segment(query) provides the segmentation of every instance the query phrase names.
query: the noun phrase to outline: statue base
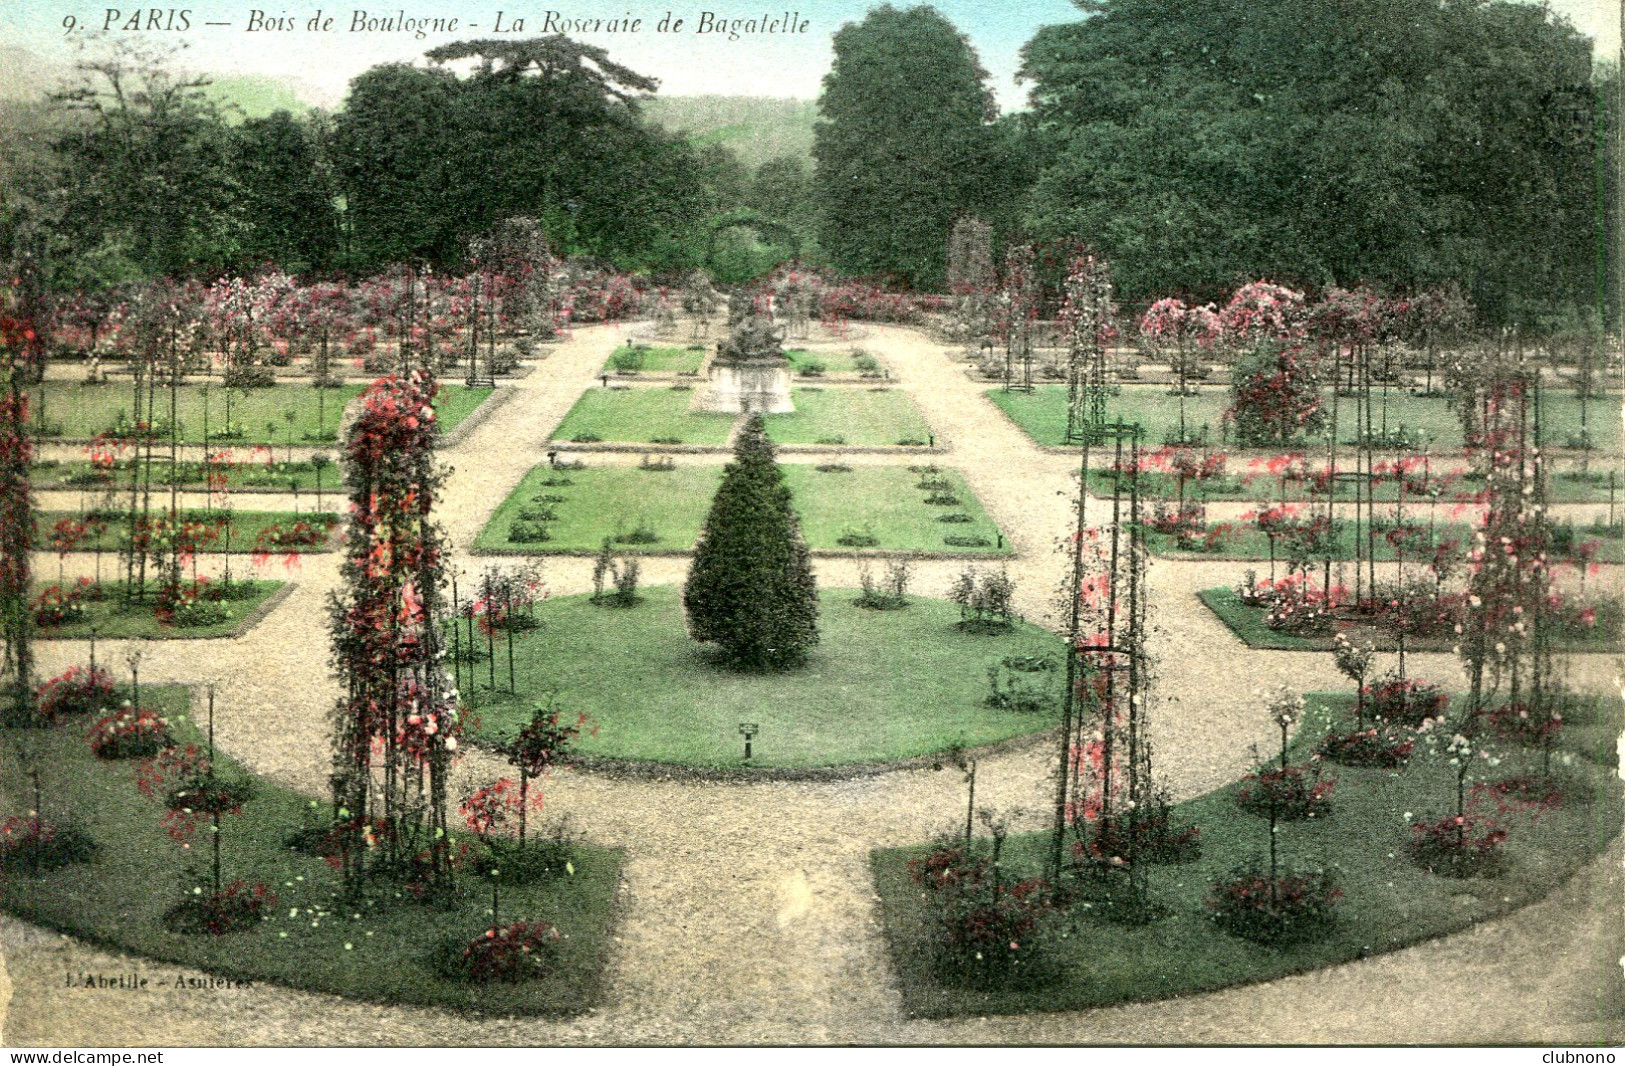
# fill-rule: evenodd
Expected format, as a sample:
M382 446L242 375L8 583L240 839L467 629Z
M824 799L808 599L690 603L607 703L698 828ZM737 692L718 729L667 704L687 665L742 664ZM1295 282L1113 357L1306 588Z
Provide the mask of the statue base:
M783 357L723 362L714 360L709 369L709 379L706 386L695 393L690 409L697 412L732 414L751 413L774 414L791 413L795 410L790 391L790 372L788 362Z

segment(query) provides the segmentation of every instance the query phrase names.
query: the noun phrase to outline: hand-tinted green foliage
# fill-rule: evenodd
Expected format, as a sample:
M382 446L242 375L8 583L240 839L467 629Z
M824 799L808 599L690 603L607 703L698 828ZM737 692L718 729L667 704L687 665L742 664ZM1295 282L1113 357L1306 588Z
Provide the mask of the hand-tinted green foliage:
M717 643L732 664L745 669L778 669L799 664L818 639L816 585L790 496L760 415L753 415L744 427L714 500L683 591L690 635L697 641Z
M0 167L5 230L41 228L52 238L55 285L96 289L158 274L191 275L258 268L271 261L292 272L372 272L405 260L424 260L441 269L461 267L469 239L512 217L534 217L551 244L565 254L603 258L622 270L691 268L704 258L708 217L739 202L747 178L736 158L722 146L697 147L641 118L637 99L657 82L611 62L604 50L554 36L517 42L470 41L444 45L428 54L434 65L380 64L354 79L344 110L333 116L277 113L236 124L209 96L209 79L181 76L164 53L121 45L79 65L79 85L56 96L47 118L18 113L7 125L32 122L52 152ZM463 76L437 64L477 60Z
M239 206L246 231L242 239L242 260L249 263L274 263L290 273L301 274L334 266L340 236L333 181L322 141L329 131L325 118L303 123L286 111L277 111L266 117L247 120L234 131L234 160L241 191Z
M996 111L983 69L966 39L933 8L922 6L903 11L884 5L870 11L862 22L845 25L834 37L834 65L825 78L815 139L814 195L821 215L820 242L834 267L852 274L896 278L922 289L943 287L946 243L954 219L965 213L985 214L997 198L999 142L992 124Z
M127 48L77 66L78 83L53 98L68 117L54 146L61 167L58 233L73 250L67 257L102 263L91 283L121 280L134 275L187 274L226 267L239 254L242 235L238 199L241 191L232 162L232 136L217 106L205 96L206 79L180 76L157 55Z
M1406 286L1454 277L1469 284L1478 306L1494 318L1515 319L1535 305L1595 300L1593 120L1597 107L1589 40L1536 5L1390 0L1342 4L1265 0L1103 0L1087 21L1043 28L1024 50L1024 74L1033 80L1033 128L1045 166L1029 201L1030 221L1045 237L1081 237L1111 256L1120 287L1133 296L1180 288L1211 290L1247 277L1295 278L1308 285L1378 279Z
M612 62L604 50L559 36L514 42L479 40L445 45L427 53L435 64L477 59L473 73L461 78L445 67L379 66L353 80L347 107L335 122L336 163L354 225L355 255L363 267L419 256L441 263L457 260L463 239L515 214L538 218L548 239L568 254L598 255L628 269L654 265L680 267L692 263L694 232L712 205L714 184L727 185L728 174L682 141L641 120L634 97L657 87L655 81Z

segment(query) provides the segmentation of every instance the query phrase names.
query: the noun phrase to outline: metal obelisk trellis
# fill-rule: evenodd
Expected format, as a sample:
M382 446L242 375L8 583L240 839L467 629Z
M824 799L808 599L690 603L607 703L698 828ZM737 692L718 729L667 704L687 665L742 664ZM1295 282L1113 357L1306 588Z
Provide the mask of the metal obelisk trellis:
M1066 442L1070 444L1106 439L1097 432L1106 422L1106 401L1108 393L1105 338L1112 319L1112 288L1109 263L1090 254L1075 258L1065 283L1065 301L1062 312L1069 345L1067 374L1068 396Z
M1004 392L1033 392L1032 372L1035 326L1039 311L1041 287L1037 271L1035 252L1031 245L1018 245L1009 249L1006 258L1006 273L1003 293L1005 355Z
M1146 835L1142 821L1155 807L1150 746L1146 733L1149 684L1147 641L1146 551L1138 477L1129 476L1125 501L1122 477L1114 480L1108 544L1095 540L1094 551L1103 580L1088 582L1086 544L1092 532L1086 522L1087 479L1090 445L1086 439L1080 469L1070 587L1069 640L1051 866L1057 879L1066 871L1065 842L1070 830L1079 862L1073 870L1108 878L1127 877L1127 895L1111 895L1138 911L1145 900L1145 865L1139 854ZM1139 471L1143 430L1139 424L1099 423L1092 437L1111 444L1116 470ZM1086 816L1091 788L1099 790L1092 828Z

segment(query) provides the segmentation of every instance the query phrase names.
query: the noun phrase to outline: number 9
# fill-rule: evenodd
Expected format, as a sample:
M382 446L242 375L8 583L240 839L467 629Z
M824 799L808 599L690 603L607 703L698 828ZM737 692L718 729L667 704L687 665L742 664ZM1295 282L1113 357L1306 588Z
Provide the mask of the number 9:
M75 16L71 15L66 15L61 22L65 33L70 33L77 27L77 20Z

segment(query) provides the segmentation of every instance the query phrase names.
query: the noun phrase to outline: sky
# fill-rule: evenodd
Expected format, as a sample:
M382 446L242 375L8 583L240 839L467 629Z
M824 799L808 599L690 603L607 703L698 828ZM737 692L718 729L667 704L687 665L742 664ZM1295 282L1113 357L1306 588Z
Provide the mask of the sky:
M570 31L572 37L604 47L615 61L661 80L661 93L745 95L816 98L831 57L830 37L843 23L860 19L873 0L448 0L293 0L168 0L177 6L153 8L166 0L144 0L141 8L126 0L64 0L3 0L0 4L0 40L53 63L71 60L74 42L103 27L112 12L118 25L136 12L160 11L160 22L179 27L179 12L187 11L187 30L161 27L118 31L123 36L185 45L185 62L202 72L263 74L293 80L307 101L337 106L351 77L380 62L412 60L439 43L472 37L498 36L498 15L503 29L523 19L522 37L546 33L548 12L562 19L643 20L637 30ZM1068 0L938 0L933 4L972 41L1004 110L1021 107L1026 91L1014 81L1020 49L1040 25L1076 20L1081 12ZM1551 0L1551 6L1596 40L1600 55L1619 55L1620 0ZM353 30L357 11L375 22L397 18L458 20L456 31L429 31L422 37L395 29ZM717 19L791 22L797 32L698 33L706 11ZM249 29L255 11L263 22L287 20L291 30ZM660 20L667 15L684 23L676 32L659 32ZM317 14L331 21L331 30L310 32L310 19Z

